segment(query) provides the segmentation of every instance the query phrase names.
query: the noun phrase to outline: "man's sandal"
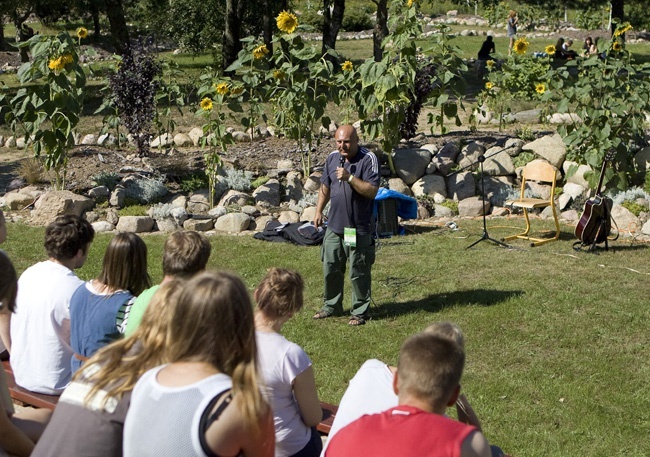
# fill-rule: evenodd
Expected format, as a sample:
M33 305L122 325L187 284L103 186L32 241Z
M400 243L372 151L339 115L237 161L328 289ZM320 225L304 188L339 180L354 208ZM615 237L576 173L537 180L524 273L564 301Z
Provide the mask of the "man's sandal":
M354 315L352 315L349 320L348 323L349 326L360 326L366 324L366 319L368 319L364 316Z
M328 313L325 311L319 311L311 318L314 319L324 319L332 316L333 315L332 313Z

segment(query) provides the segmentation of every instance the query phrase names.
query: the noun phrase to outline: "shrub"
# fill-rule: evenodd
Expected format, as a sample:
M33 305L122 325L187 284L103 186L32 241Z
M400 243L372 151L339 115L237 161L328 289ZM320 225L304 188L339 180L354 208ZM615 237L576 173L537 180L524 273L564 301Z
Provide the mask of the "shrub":
M185 192L190 193L200 189L208 188L208 181L207 176L203 173L198 173L182 179L180 183L181 190Z
M642 211L646 211L649 209L648 208L640 204L633 201L624 201L621 205L633 213L634 215L638 217Z
M253 176L252 172L243 170L239 170L232 168L225 168L224 171L224 179L223 184L229 189L236 190L242 192L248 192L251 188L251 181Z
M161 178L156 179L139 177L137 178L127 179L123 182L125 189L125 194L127 198L131 198L141 203L152 203L158 201L168 193L167 189L163 184Z
M300 19L301 23L314 27L318 32L322 32L324 20L322 15L318 14L315 10L309 10L301 14Z
M535 154L531 152L522 152L516 156L512 158L513 165L517 168L522 167L524 166L530 162L535 159Z
M447 199L441 203L441 206L447 207L451 210L456 214L458 214L458 201Z
M35 158L28 158L21 161L19 167L18 171L18 175L24 179L29 185L39 183L44 181L44 167L41 159Z
M125 201L125 206L118 211L119 216L147 216L148 207L147 205L143 205L139 203L135 200L128 197Z
M353 5L345 9L344 15L341 26L344 30L349 32L353 31L355 32L367 30L373 28L373 23L369 15L369 12L367 8L361 6Z
M93 182L98 186L105 186L112 190L114 189L121 180L121 178L116 172L111 172L103 171L97 175L92 178Z
M268 182L270 178L267 176L262 176L256 179L251 183L251 187L254 189L256 189L261 186Z

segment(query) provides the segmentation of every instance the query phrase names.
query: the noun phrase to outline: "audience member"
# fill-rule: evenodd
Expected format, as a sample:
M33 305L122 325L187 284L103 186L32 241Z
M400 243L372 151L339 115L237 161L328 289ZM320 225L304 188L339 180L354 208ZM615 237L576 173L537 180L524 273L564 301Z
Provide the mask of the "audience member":
M306 353L300 346L285 339L280 333L283 325L303 308L303 279L297 272L272 267L255 291L254 296L257 303L255 315L256 339L259 352L260 368L265 387L265 396L269 402L273 411L276 438L275 449L275 457L296 456L307 457L320 455L322 448L322 441L315 427L322 418L322 412L318 398L314 374L311 361Z
M460 346L447 338L424 332L408 338L401 347L397 369L394 376L393 389L398 396L399 405L379 414L365 415L341 430L333 437L326 451L326 457L369 455L376 457L391 456L428 456L445 457L457 456L466 457L473 456L490 457L490 449L487 440L477 428L444 417L445 408L455 403L460 391L460 381L466 356Z
M10 340L7 346L11 355L11 364L16 382L20 386L29 390L45 394L60 394L70 381L71 373L70 360L74 353L70 343L70 325L69 302L76 289L84 283L72 271L84 265L95 231L86 220L74 215L59 216L55 221L48 225L45 231L45 246L49 259L27 269L20 277L16 313L12 316L10 325L11 329Z
M147 247L143 240L133 232L121 232L112 238L104 254L102 270L99 276L78 287L70 301L71 345L75 353L71 359L72 371L76 372L84 361L93 355L100 348L121 337L124 333L130 310L136 295L152 285L147 270Z
M515 40L516 40L517 32L518 17L516 11L510 10L508 14L507 21L507 35L509 38L509 42L508 55L511 55Z
M486 39L483 43L478 53L478 60L491 60L494 58L489 54L495 52L495 44L491 35L488 35Z
M563 47L565 41L563 37L559 37L556 42L555 47L555 53L553 57L556 59L564 59Z
M30 455L46 424L50 417L50 410L27 408L19 414L15 414L14 407L9 391L4 367L0 364L0 455L3 451L13 455L21 457ZM10 260L4 252L0 250L0 314L5 315L14 312L17 292L17 274Z
M2 210L0 210L0 244L4 243L6 241L7 235L7 231L5 218L4 214Z
M583 47L583 51L582 55L586 57L588 57L593 54L594 43L592 37L588 36L587 36L584 42Z
M563 43L562 47L563 53L565 57L564 58L568 60L572 60L576 58L578 56L577 52L569 48L573 45L573 41L572 39L568 39Z
M161 284L165 283L175 278L188 279L197 273L205 269L211 252L211 246L209 240L201 233L194 231L178 231L173 233L166 239L163 250L162 268L164 277ZM136 330L148 305L151 298L160 286L156 285L144 291L137 297L131 308L125 334L128 338Z
M272 412L262 396L257 381L255 329L252 308L247 289L237 276L224 272L203 272L195 276L184 285L172 317L169 348L169 364L148 371L140 379L134 388L124 427L124 455L128 457L185 455L272 456L274 449L274 436Z
M347 389L342 398L336 415L329 433L330 440L344 427L366 414L376 414L398 405L398 398L393 389L393 376L397 368L375 359L366 361L351 380ZM451 339L464 350L464 337L459 327L451 322L438 322L428 326L423 332ZM464 394L460 394L455 406L459 421L474 426L480 431L481 425L473 409ZM495 447L495 455L500 455L500 450Z
M151 305L143 316L141 324L132 336L115 342L101 349L85 363L62 394L49 424L34 451L32 457L82 456L89 457L122 457L122 445L123 427L133 387L144 372L167 361L166 354L170 342L169 331L172 314L182 287L182 280L172 279L161 286L152 298Z

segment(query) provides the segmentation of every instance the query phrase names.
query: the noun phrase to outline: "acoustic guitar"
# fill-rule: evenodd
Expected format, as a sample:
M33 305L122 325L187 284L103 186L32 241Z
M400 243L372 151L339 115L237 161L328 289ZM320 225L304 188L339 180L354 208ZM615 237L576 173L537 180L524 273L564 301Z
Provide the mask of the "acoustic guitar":
M605 196L601 192L602 184L604 179L607 163L613 159L617 150L610 150L607 154L603 162L600 176L594 197L588 200L585 204L583 213L575 229L575 235L582 245L593 245L606 242L611 230L611 221L610 216L613 203L611 199Z

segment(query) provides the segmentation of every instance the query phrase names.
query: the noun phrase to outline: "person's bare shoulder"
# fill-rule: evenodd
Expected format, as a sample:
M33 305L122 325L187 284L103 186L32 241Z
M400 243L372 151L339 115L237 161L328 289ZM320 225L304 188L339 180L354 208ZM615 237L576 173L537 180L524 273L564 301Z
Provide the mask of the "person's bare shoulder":
M463 442L461 448L461 457L491 457L491 452L489 444L487 440L481 432L473 431Z

